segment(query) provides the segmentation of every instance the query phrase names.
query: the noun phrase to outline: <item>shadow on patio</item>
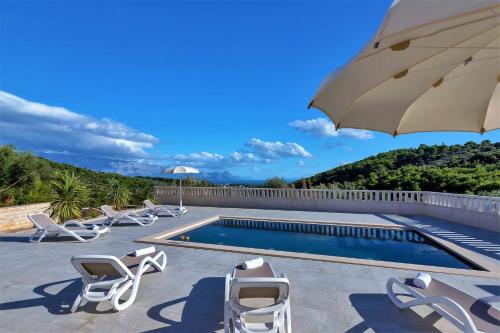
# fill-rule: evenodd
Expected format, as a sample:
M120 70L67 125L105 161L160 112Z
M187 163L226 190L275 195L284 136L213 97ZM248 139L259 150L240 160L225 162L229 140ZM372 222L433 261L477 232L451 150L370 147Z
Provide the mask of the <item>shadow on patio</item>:
M426 333L441 332L441 331L432 326L442 317L434 311L425 317L422 317L410 309L404 310L400 310L389 301L387 294L352 294L349 297L351 303L363 320L362 322L350 328L346 333L360 333L365 332L371 329L375 332L401 332L403 327L411 331L411 327L419 328L420 332L424 327Z
M0 304L0 311L28 308L42 306L46 308L49 313L58 315L69 314L71 305L74 300L76 295L81 291L82 286L81 279L71 279L48 283L39 286L33 289L34 293L41 296L33 298L8 302ZM62 289L54 293L49 292L49 288L57 288L62 285Z
M167 325L167 326L153 330L146 331L143 333L161 332L184 333L191 332L195 333L200 332L215 332L223 328L223 322L224 278L220 277L211 277L201 279L196 283L188 296L156 305L147 312L148 316L153 319ZM168 311L168 308L185 301L179 321L170 319L165 316L165 312L169 315L178 315Z

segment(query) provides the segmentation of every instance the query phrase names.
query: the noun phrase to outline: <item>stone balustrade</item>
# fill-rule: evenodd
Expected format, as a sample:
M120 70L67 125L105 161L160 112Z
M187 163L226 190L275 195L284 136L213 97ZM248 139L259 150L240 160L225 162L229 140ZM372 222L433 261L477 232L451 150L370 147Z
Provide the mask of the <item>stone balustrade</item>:
M412 215L425 215L498 232L500 231L500 197L494 197L420 191L350 190L308 189L235 188L210 187L184 187L183 192L183 201L186 205L224 207L275 209L317 211L347 212L354 213L370 213ZM160 203L169 204L176 204L179 199L179 189L175 187L160 187L155 187L155 197Z

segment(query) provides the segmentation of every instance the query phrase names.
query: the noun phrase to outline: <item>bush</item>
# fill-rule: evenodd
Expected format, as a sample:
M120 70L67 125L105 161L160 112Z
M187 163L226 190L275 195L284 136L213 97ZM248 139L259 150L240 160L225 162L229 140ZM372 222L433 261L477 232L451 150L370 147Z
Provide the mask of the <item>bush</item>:
M289 186L285 179L281 177L277 177L277 176L266 180L262 186L265 188L289 188Z

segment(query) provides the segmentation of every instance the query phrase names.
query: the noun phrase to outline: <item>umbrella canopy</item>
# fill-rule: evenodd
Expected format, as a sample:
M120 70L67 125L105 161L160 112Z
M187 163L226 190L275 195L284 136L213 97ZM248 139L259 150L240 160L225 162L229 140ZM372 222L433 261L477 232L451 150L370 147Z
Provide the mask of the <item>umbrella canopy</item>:
M162 171L165 174L198 174L199 172L199 170L195 168L191 167L183 166L177 166L175 167L166 169Z
M391 5L381 26L372 41L346 65L326 78L308 107L319 108L329 116L337 128L356 128L380 131L395 135L414 132L437 131L459 131L484 132L500 128L500 4L498 0L442 0L430 1L398 0Z

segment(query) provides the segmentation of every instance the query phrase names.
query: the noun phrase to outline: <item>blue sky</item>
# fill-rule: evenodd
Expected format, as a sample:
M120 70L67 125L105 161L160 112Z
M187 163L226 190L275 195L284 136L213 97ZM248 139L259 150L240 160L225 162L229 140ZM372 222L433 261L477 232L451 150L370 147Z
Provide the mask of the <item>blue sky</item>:
M277 175L293 178L306 176L383 151L422 144L461 143L468 141L500 140L499 130L484 135L465 133L434 133L402 135L396 138L381 133L358 131L333 132L330 123L320 111L306 107L325 75L349 60L374 34L391 1L387 0L359 1L31 1L1 1L0 28L1 69L0 76L0 144L11 144L49 158L106 171L116 171L127 174L157 174L162 167L180 164L194 165L206 172L226 170L242 178L262 179Z

